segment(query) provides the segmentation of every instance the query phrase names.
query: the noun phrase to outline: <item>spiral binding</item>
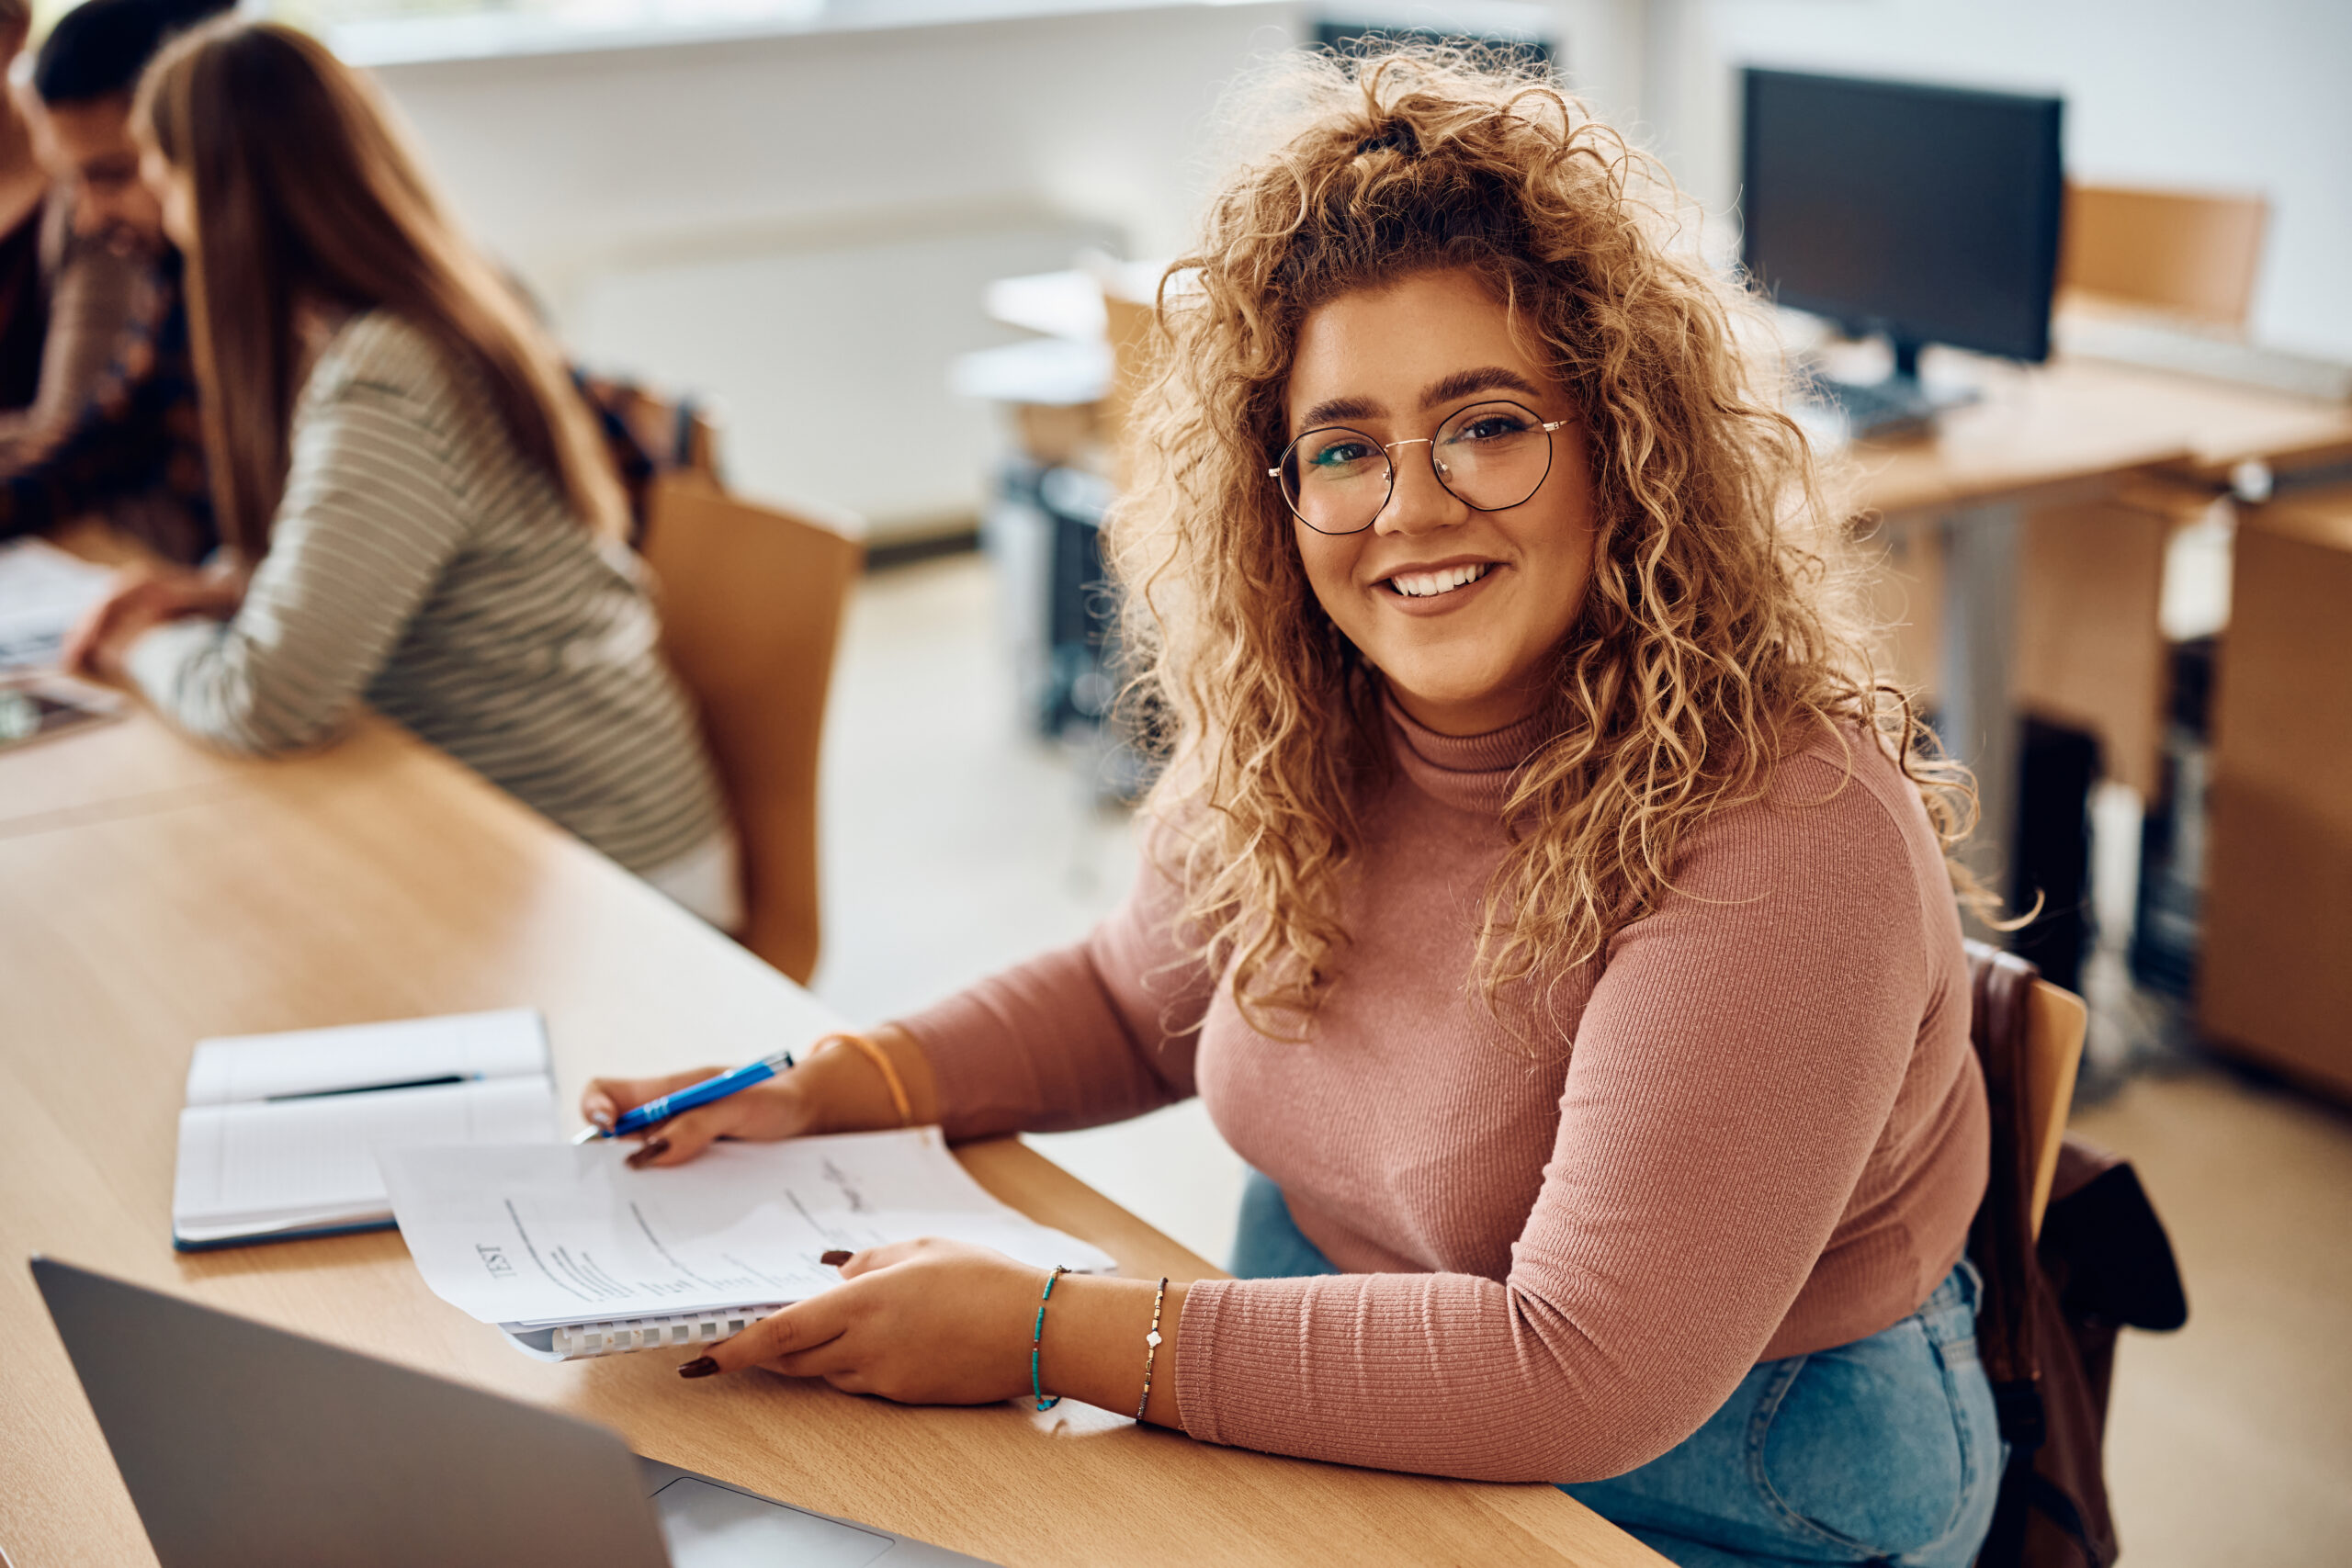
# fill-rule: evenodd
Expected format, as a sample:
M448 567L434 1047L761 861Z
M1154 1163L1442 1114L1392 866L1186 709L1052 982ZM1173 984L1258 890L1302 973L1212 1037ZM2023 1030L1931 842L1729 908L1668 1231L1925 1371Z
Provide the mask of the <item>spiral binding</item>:
M648 1349L710 1343L731 1337L781 1309L782 1303L700 1314L632 1318L560 1326L553 1331L551 1348L563 1359L577 1359Z

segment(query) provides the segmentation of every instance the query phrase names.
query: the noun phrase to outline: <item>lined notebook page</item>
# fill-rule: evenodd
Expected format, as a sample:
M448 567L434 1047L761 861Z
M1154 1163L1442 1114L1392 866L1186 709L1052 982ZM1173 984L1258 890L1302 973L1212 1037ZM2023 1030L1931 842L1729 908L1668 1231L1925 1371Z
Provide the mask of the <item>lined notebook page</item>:
M175 1227L187 1241L271 1223L280 1226L388 1216L390 1209L375 1154L383 1146L546 1142L556 1129L553 1087L543 1076L271 1102L188 1106L181 1114L175 1206Z
M548 1053L542 1021L533 1009L510 1010L201 1041L191 1058L185 1101L190 1106L215 1105L407 1082L435 1077L503 1077L545 1075L548 1068Z

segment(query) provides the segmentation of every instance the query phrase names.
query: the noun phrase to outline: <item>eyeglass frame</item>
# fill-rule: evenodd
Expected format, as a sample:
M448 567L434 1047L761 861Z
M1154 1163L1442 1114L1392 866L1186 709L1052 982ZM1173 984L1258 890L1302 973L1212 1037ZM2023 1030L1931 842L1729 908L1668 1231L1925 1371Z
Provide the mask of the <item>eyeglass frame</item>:
M1524 497L1505 506L1481 507L1454 491L1439 468L1434 450L1435 437L1404 438L1385 444L1373 440L1369 433L1349 425L1317 426L1300 433L1287 443L1277 464L1265 471L1275 479L1288 509L1300 524L1328 537L1347 537L1371 529L1394 498L1399 464L1390 455L1396 447L1409 445L1429 445L1432 476L1447 494L1473 511L1488 513L1510 510L1529 502L1547 479L1555 454L1551 440L1552 433L1575 422L1570 418L1544 423L1536 412L1510 398L1483 398L1459 405L1438 421L1438 430L1465 412L1492 403L1511 407L1533 419L1546 439L1546 465L1544 472ZM1363 436L1382 452L1388 469L1388 490L1365 523L1355 528L1339 532L1321 529L1305 516L1283 482L1283 469L1299 444L1308 437L1329 431L1344 431Z

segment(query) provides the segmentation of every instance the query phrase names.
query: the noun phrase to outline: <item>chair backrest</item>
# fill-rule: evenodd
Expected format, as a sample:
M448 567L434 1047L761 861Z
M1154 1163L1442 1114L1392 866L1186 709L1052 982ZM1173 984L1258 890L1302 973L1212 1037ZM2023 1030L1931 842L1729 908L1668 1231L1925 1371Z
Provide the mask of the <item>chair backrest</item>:
M708 406L695 400L664 398L639 384L612 378L586 376L582 388L599 411L619 420L660 474L676 471L698 473L716 485L725 482L719 455L720 424Z
M2245 326L2258 272L2268 205L2260 196L2196 194L2070 184L2066 195L2059 281L2062 288L2239 332Z
M2034 1151L2033 1181L2029 1205L2032 1229L2037 1237L2048 1205L2066 1130L2086 1032L2087 1007L2081 997L2037 977L2028 1002L2025 1097L2030 1145Z
M773 966L803 984L815 969L820 938L818 829L819 755L830 680L846 595L863 564L864 546L848 529L752 503L719 491L697 476L684 473L656 483L642 554L657 578L667 657L696 704L742 847L746 920L739 940Z
M2029 1233L2037 1236L2052 1190L2086 1032L2087 1008L2080 997L2041 979L2030 962L1972 940L1966 943L1974 1014L1971 1027L1992 1100L1996 1180L2014 1180L2008 1190L2023 1192Z

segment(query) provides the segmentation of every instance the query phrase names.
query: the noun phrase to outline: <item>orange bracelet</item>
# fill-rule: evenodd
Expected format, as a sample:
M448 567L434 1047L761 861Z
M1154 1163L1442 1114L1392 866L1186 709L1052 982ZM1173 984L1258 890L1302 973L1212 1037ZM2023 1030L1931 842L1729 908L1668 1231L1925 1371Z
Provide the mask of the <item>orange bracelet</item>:
M864 1054L884 1077L902 1127L914 1125L914 1117L910 1100L899 1074L883 1048L866 1037L855 1033L841 1032L827 1036L818 1042L817 1050L836 1042L847 1043Z

